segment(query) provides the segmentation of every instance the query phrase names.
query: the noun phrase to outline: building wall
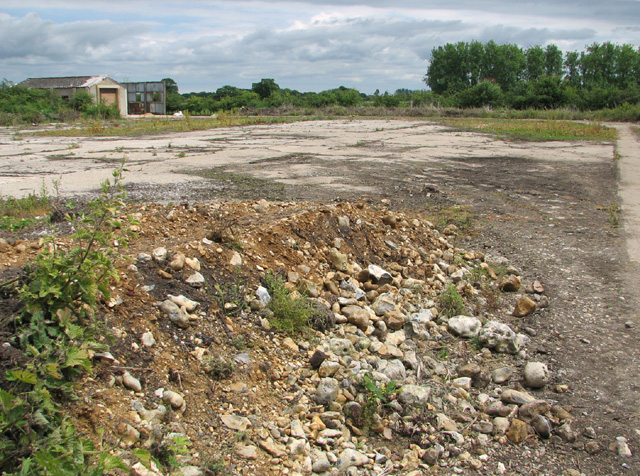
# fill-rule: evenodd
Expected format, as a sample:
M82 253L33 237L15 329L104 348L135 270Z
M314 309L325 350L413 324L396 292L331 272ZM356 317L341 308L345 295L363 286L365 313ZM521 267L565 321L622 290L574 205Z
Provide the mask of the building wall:
M102 94L100 90L107 90L116 89L117 91L116 99L118 108L122 116L128 115L127 95L127 91L125 87L110 78L106 78L98 84L89 87L89 92L94 98L97 104L101 103L102 97L110 94Z

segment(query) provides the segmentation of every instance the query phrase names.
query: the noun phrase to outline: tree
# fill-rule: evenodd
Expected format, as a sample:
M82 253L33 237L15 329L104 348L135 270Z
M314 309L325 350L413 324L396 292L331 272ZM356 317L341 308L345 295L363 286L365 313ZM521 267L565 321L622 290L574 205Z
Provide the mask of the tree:
M537 45L527 49L525 53L526 61L526 78L528 81L537 80L545 74L545 52L541 46Z
M166 90L167 94L179 94L179 91L177 83L172 79L170 78L165 78L160 81L166 84Z
M270 97L273 94L280 91L280 87L275 83L274 79L263 79L258 83L252 83L252 91L258 94L262 100Z
M555 44L551 44L546 47L544 54L545 64L545 76L562 76L564 72L563 69L563 56L561 51Z

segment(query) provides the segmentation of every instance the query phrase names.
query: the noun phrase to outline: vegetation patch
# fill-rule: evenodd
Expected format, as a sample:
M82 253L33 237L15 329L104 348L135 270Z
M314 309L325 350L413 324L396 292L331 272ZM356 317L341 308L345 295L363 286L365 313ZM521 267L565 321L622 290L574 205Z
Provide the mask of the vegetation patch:
M602 141L615 141L617 137L616 129L606 127L600 124L594 123L587 124L567 121L523 120L481 118L448 118L437 121L457 130L488 133L503 139L525 141L570 141L579 140Z
M32 193L25 197L21 198L8 197L6 198L0 198L0 230L5 231L16 231L25 229L49 219L49 217L54 210L51 198L47 194L45 189L41 194Z
M292 292L284 286L283 280L275 274L270 273L265 276L265 281L266 287L272 298L269 307L272 313L268 318L273 328L291 334L297 334L307 327L315 311L314 307L310 301L296 292Z

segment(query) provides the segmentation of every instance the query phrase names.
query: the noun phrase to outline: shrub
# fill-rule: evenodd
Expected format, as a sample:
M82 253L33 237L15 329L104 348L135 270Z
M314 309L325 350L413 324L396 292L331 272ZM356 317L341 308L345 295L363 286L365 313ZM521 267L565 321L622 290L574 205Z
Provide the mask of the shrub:
M464 302L455 285L449 284L445 290L440 295L438 299L439 310L442 315L447 318L456 316L462 314L464 310Z
M309 321L314 313L314 308L310 301L303 297L294 295L284 286L283 280L279 277L270 273L265 278L265 284L272 297L270 307L272 314L269 321L274 328L291 334L299 332L308 325Z

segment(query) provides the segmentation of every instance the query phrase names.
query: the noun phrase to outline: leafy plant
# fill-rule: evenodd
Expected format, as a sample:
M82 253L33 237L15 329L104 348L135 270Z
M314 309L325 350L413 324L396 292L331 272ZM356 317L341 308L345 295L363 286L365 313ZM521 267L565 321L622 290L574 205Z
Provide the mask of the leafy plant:
M221 356L208 356L203 360L205 372L214 380L223 380L230 377L233 373L234 369L234 365L232 361Z
M109 299L109 282L117 277L114 262L117 255L113 245L115 239L123 246L127 240L121 230L124 223L120 215L124 194L120 186L123 170L122 166L114 172L113 183L108 180L104 183L100 197L89 203L89 213L77 218L75 231L70 237L70 244L64 248L52 240L26 269L26 277L18 293L25 306L16 321L17 342L29 359L23 367L7 371L0 394L0 471L4 474L101 475L116 468L126 468L120 459L99 448L78 434L70 419L60 409L66 398L75 398L74 381L76 377L91 370L90 352L105 347L95 337L95 331L101 324L94 313L100 299Z
M269 321L274 328L290 334L294 334L299 332L307 326L315 311L310 301L302 296L294 295L285 287L282 279L274 274L270 273L265 276L265 284L272 298L269 306L272 312Z
M453 317L462 314L464 310L464 302L455 285L449 284L446 289L442 292L438 298L439 312L445 317Z
M390 401L391 397L400 392L401 388L397 387L396 381L392 380L386 384L378 385L377 383L371 374L368 373L363 376L363 384L368 394L368 400L380 401L383 405L387 405Z

